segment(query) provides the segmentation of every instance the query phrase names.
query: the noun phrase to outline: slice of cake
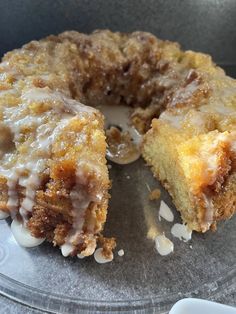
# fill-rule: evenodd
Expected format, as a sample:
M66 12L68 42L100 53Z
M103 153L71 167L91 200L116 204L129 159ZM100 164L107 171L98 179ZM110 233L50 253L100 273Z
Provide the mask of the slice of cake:
M165 100L166 109L159 118L152 121L152 126L145 136L143 144L143 156L152 169L153 173L162 183L171 195L174 203L181 214L183 220L193 230L204 232L211 228L215 228L217 220L230 218L236 210L236 80L226 76L223 70L213 64L209 56L189 51L181 54L177 65L189 70L180 86L169 93Z
M33 246L42 242L45 238L60 247L64 256L79 254L83 256L91 255L94 251L106 217L109 195L108 190L110 186L105 156L106 148L103 117L96 109L86 106L68 96L68 90L56 76L50 73L42 75L36 62L35 70L33 63L28 63L30 55L22 52L22 54L18 53L8 56L0 66L1 77L0 90L1 129L0 136L1 161L0 166L0 207L2 214L8 212L14 220L12 225L13 233L20 244L27 246ZM28 228L32 237L25 233ZM35 241L34 237L39 238L39 241Z

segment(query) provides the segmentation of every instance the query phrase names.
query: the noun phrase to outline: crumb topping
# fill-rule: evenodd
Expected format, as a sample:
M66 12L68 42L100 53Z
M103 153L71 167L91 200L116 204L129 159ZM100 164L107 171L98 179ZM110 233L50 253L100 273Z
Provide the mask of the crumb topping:
M161 193L160 189L157 188L153 190L149 193L149 199L152 200L158 200L160 198L161 194Z

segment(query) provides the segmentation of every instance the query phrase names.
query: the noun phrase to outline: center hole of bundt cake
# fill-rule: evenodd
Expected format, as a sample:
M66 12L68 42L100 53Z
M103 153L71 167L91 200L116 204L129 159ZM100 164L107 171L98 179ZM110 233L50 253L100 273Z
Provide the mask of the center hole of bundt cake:
M141 140L142 136L136 128L131 119L132 113L132 108L124 105L102 105L97 107L103 114L105 118L106 139L108 146L106 155L108 159L116 163L121 164L127 164L133 162L139 158L141 154L140 149Z

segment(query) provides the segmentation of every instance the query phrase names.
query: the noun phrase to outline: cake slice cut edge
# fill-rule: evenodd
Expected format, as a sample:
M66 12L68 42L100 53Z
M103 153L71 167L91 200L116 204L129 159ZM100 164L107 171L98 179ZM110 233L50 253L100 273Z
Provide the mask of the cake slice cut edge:
M142 149L143 157L151 168L154 176L158 178L171 195L173 202L180 213L184 223L191 229L200 232L205 232L210 229L215 229L217 221L228 219L236 212L236 122L236 80L226 76L223 70L215 65L207 55L191 52L186 52L181 61L188 63L196 73L195 78L200 77L196 83L196 90L191 90L186 83L181 90L174 91L168 101L166 110L160 115L159 119L153 119L151 129L145 134Z
M169 192L176 207L180 211L183 221L188 225L190 229L200 232L205 232L210 228L214 228L218 220L230 218L235 211L235 206L236 198L235 194L236 188L236 176L235 171L231 172L230 164L231 164L228 154L229 146L227 138L230 134L212 131L212 133L196 138L179 143L175 131L166 125L162 125L162 121L155 120L153 123L152 129L146 134L143 146L143 155L148 164L151 166L155 177L160 180L162 184ZM201 156L201 145L209 145L209 149L205 158L211 158L216 165L212 165ZM211 150L213 140L218 144Z

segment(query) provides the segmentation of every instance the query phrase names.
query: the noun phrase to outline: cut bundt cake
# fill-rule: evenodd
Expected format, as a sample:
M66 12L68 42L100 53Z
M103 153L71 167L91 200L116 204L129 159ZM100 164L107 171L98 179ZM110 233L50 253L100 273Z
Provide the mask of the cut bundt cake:
M104 117L96 107L122 105L132 107L131 122L140 134L145 134L142 149L143 157L152 167L154 173L169 191L184 220L193 230L206 231L220 219L230 217L235 210L235 117L235 81L224 74L223 70L215 66L207 55L181 51L178 44L160 40L148 33L138 32L127 34L97 31L89 35L71 31L30 43L5 55L0 66L0 210L0 217L10 214L13 219L12 229L16 239L24 231L25 239L17 239L26 246L36 245L45 239L61 247L63 255L77 255L81 257L92 255L99 240L108 257L115 245L114 239L103 238L101 233L106 219L110 185L106 163L106 138L104 130ZM113 150L116 142L122 147L122 138L131 144L132 138L127 134L119 134L122 130L114 126L107 134ZM131 150L126 147L126 151L135 153L135 159L138 154L133 145ZM127 156L121 156L126 162Z

